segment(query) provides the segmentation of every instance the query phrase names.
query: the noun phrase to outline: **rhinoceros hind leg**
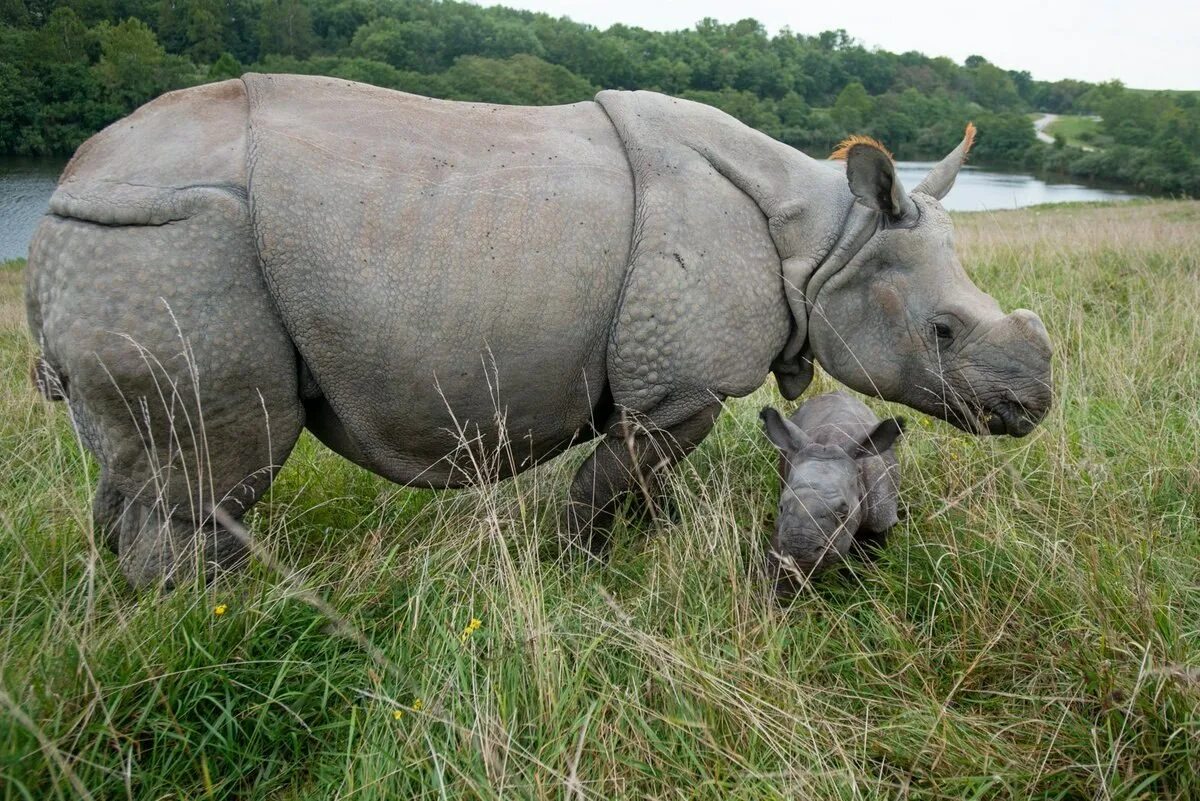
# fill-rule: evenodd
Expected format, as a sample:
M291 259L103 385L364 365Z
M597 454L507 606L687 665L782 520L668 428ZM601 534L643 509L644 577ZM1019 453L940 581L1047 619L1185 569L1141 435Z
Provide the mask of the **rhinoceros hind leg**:
M721 409L720 403L713 403L676 425L663 429L656 429L651 425L635 425L624 419L615 424L578 471L573 480L561 530L569 547L581 547L594 556L602 556L607 551L611 529L618 506L630 493L634 493L633 506L643 514L652 513L655 507L670 509L670 501L663 501L663 473L688 455L710 432Z
M217 569L233 569L245 562L246 549L227 532L211 524L197 526L189 517L175 518L162 514L160 504L131 502L119 491L108 470L101 472L93 501L93 522L97 542L118 556L121 569L132 586L141 587L160 582L170 588L200 567L207 578L216 575Z
M303 421L296 356L259 269L245 196L231 189L153 189L140 206L113 210L130 216L138 209L175 209L176 218L162 224L105 223L50 214L42 222L31 245L29 301L35 336L47 363L62 379L73 425L102 468L93 506L95 539L116 550L123 570L133 585L180 584L192 565L231 567L244 560L242 546L210 520L214 507L239 517L261 497L297 441Z
M630 523L639 526L648 526L667 523L673 524L680 523L681 515L677 501L663 482L658 482L657 493L649 496L640 491L631 493L626 519Z

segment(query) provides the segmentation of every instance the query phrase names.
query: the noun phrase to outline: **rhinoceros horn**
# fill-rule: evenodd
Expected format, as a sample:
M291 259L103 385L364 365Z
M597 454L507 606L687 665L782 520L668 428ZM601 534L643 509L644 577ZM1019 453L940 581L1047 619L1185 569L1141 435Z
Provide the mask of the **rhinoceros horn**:
M959 145L934 167L913 191L924 193L940 200L946 196L953 186L959 170L965 161L974 141L976 130L974 124L969 122L966 127L964 137Z

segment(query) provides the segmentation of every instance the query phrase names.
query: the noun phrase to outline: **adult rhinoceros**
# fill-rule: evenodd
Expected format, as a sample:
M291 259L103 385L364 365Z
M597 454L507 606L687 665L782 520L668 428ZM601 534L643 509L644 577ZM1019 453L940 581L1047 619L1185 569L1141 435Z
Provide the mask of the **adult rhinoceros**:
M785 396L795 398L806 388L815 362L851 388L909 405L971 431L1025 435L1050 405L1048 336L1032 311L1007 314L969 281L954 253L951 222L940 205L972 143L973 131L909 194L902 188L887 152L870 139L851 139L838 152L846 171L832 169L706 106L649 92L602 92L591 102L538 109L440 101L328 78L249 75L163 96L90 139L67 166L30 249L27 298L30 327L43 353L36 376L46 393L67 399L76 429L101 465L94 521L135 586L169 579L191 553L224 567L245 557L236 537L213 522L214 504L236 517L259 499L305 426L337 453L396 482L443 488L516 473L585 439L605 437L572 481L564 528L574 540L602 550L617 501L695 447L710 430L723 398L751 393L772 369ZM473 457L506 440L511 456L482 469ZM641 423L626 437L627 412Z

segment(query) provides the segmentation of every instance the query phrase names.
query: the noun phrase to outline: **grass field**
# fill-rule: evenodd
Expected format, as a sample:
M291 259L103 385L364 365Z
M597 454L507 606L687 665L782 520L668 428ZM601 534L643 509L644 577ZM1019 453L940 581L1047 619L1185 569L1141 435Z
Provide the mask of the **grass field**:
M31 350L24 328L19 264L0 272L0 797L182 799L616 798L711 799L1184 799L1200 797L1200 228L1200 203L1150 202L1115 206L1075 206L957 217L959 246L972 277L1004 304L1038 310L1054 338L1057 403L1044 426L1026 439L974 439L915 414L902 447L904 518L880 561L820 578L784 609L773 602L757 575L774 504L773 457L758 431L757 408L778 399L769 387L735 402L677 480L681 522L655 531L618 529L616 550L606 567L557 559L552 543L566 483L583 450L498 486L443 494L397 488L340 460L306 437L250 525L294 574L279 576L262 565L213 588L186 587L162 597L128 591L111 556L90 546L89 495L95 470L68 428L64 407L42 402L27 385ZM335 623L309 601L324 598L341 619Z
M1091 117L1074 115L1062 115L1058 119L1046 126L1045 131L1049 135L1063 138L1069 146L1096 146L1100 128L1100 121Z

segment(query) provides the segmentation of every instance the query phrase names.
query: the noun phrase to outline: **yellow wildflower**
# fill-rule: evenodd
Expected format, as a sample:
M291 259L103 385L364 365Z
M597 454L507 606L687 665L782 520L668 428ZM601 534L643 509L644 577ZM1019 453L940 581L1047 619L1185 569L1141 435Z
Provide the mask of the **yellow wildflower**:
M225 614L227 610L227 604L218 604L213 609L213 614L217 616L221 616Z
M471 618L469 623L460 635L460 642L464 644L470 636L482 626L482 621L477 618Z
M404 715L404 711L400 709L395 709L392 713L393 718L396 720L402 719Z
M422 711L424 705L422 699L417 698L413 700L411 705L411 709L416 712Z

